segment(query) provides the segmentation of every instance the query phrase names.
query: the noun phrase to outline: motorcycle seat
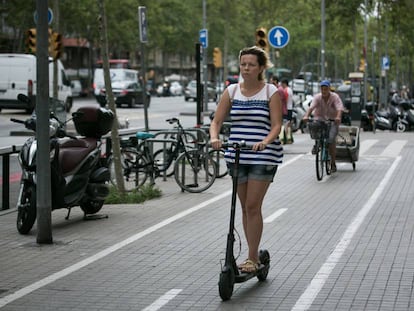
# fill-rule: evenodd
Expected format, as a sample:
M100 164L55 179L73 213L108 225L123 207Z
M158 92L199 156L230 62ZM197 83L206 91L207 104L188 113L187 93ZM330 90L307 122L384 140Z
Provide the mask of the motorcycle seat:
M62 170L62 174L64 175L74 170L82 161L85 157L97 147L97 140L94 138L81 138L79 139L69 140L64 142L60 145L59 156L59 162Z

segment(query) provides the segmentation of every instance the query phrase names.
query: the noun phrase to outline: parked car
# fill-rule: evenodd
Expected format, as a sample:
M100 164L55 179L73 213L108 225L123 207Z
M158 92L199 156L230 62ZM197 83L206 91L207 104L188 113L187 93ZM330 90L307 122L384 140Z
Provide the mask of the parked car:
M37 93L37 60L36 56L29 54L0 54L0 109L18 109L25 110L29 115L35 110L35 106ZM65 73L65 68L59 59L57 62L58 69L57 74L57 83L59 91L57 99L64 104L66 111L69 112L73 104L72 92L70 82ZM49 58L49 97L53 98L53 77L54 67L52 58ZM31 100L27 102L19 101L17 95L21 93L29 97Z
M71 82L72 96L75 97L84 97L88 96L88 91L85 87L84 89L80 80L72 80Z
M94 77L93 84L94 94L97 101L103 108L106 104L105 86L104 77L104 73L102 68L97 68L94 72ZM138 81L138 71L136 70L120 68L110 68L110 74L111 82L112 84L116 82L123 81Z
M197 81L192 79L186 87L184 91L185 101L189 101L191 99L194 101L198 100L197 99ZM216 101L217 99L217 94L215 86L211 83L210 82L207 84L208 98L210 100ZM203 83L201 86L203 90Z
M181 96L183 93L183 88L179 81L172 81L170 85L170 94L173 96Z
M128 107L132 107L138 104L143 104L143 88L138 82L134 81L113 81L112 84L112 90L114 95L116 107L120 107L123 105L127 105ZM106 103L106 93L105 89L101 89L101 98L105 98L105 105ZM150 105L151 96L149 92L146 92L147 100L147 105Z

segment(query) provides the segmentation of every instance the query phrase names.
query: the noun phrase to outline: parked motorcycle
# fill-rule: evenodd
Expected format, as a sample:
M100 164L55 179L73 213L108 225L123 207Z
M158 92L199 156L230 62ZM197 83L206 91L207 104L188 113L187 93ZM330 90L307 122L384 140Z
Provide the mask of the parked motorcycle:
M294 98L294 106L292 112L292 129L294 133L298 130L300 130L303 134L306 127L306 123L304 121L303 123L303 118L312 101L313 97L312 95L306 95L305 101L301 101L301 98L298 97Z
M365 107L361 112L361 127L365 131L375 131L376 129L385 130L394 130L398 132L404 132L409 124L405 121L399 108L399 107L391 103L387 109L383 109L377 110L377 104L372 102L368 102Z
M66 122L61 122L52 112L49 121L49 133L51 176L51 196L52 210L63 208L68 209L67 219L73 206L80 206L85 215L97 213L102 208L105 199L109 193L109 188L108 184L110 180L109 159L101 156L102 143L100 138L111 130L114 116L111 110L95 107L81 107L72 116L76 131L83 137L79 138L68 134L65 129ZM18 157L22 170L22 175L17 204L17 230L22 234L27 234L31 229L36 219L36 192L38 176L36 159L37 149L37 141L35 137L30 137L23 145ZM25 121L12 118L13 122L24 124L27 129L36 132L36 116L34 115ZM18 99L22 101L31 101L26 95L19 94Z
M399 102L399 106L401 111L401 116L402 120L405 124L406 127L405 130L409 130L413 128L414 126L414 100L409 100L403 99Z

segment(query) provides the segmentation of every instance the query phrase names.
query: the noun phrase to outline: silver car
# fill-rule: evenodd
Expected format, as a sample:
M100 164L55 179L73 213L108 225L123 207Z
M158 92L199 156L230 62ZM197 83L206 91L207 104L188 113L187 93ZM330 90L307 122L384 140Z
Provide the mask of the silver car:
M184 91L185 101L189 101L191 99L194 101L198 100L197 99L197 80L193 80L189 82ZM217 93L215 88L213 84L209 83L207 84L208 96L209 101L216 101L217 99ZM202 87L203 89L203 84Z

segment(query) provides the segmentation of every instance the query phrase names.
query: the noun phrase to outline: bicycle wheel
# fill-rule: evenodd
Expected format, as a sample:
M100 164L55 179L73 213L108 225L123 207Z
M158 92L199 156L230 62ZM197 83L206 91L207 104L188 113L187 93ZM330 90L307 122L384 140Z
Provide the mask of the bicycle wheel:
M316 168L316 173L317 179L318 181L322 180L323 176L323 170L324 166L323 159L323 152L322 147L319 141L316 141L316 158L315 156L316 162L315 160Z
M160 149L155 152L153 156L154 156L154 162L157 166L160 173L166 172L166 176L172 176L174 173L174 165L171 164L174 162L175 155L174 157L174 150L176 147L176 145L172 146L170 147L172 148L166 149Z
M331 174L331 161L329 153L329 150L327 145L325 145L324 150L324 155L325 153L324 160L325 164L326 174L329 175Z
M126 191L132 191L142 186L146 181L149 174L149 168L148 161L144 155L140 152L139 152L134 149L126 148L121 150L121 160L122 170L124 181L124 186ZM116 186L114 161L112 161L111 166L111 182Z
M199 193L209 188L214 183L217 173L217 166L209 154L203 151L195 149L180 154L177 159L174 166L174 176L177 183L183 191L187 191L193 193Z
M221 178L227 175L228 173L226 162L224 156L224 151L222 150L210 150L209 153L213 160L216 164L217 168L216 178Z

